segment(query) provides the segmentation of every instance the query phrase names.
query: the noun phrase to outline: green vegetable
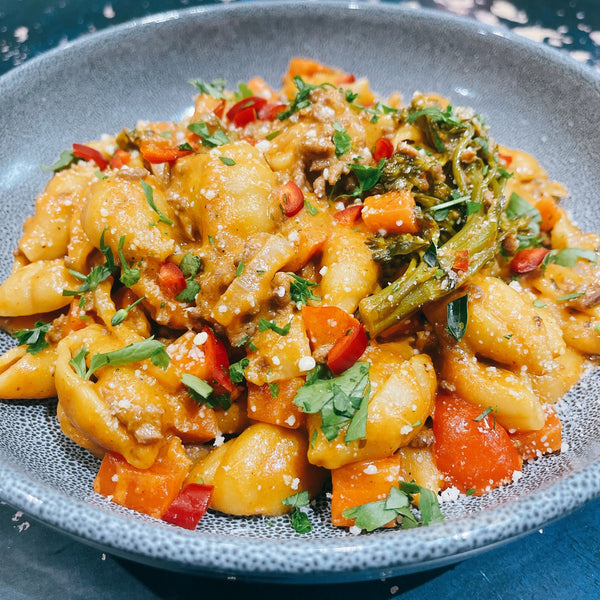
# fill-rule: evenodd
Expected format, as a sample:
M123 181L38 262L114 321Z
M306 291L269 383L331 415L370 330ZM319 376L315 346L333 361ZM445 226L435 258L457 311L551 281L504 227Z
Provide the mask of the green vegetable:
M268 384L270 392L271 397L273 398L277 398L279 394L280 389L280 385L276 382L273 382Z
M125 236L121 236L118 247L118 252L121 263L121 274L119 279L121 283L127 287L130 287L138 282L140 277L140 270L137 268L132 268L127 262L122 249L126 238Z
M552 263L571 268L575 265L578 259L583 259L596 264L598 263L598 257L597 253L591 250L576 248L566 248L559 250L552 250L545 256L542 264L543 268Z
M224 156L219 156L219 160L221 160L221 162L227 166L233 166L237 163L232 159Z
M206 122L201 121L199 122L194 122L188 125L188 129L194 133L200 136L203 145L210 147L217 147L231 142L223 130L217 129L214 133L210 133L208 126Z
M418 526L419 522L409 506L413 499L413 494L420 494L419 505L421 516L421 524L425 526L443 521L443 516L440 510L436 495L430 490L416 484L399 481L399 488L392 486L387 499L372 502L344 510L341 514L346 518L355 520L355 526L370 532L384 526L394 520L401 518L400 527L405 528L413 528Z
M60 155L56 162L49 166L40 166L41 171L46 171L57 172L62 170L79 161L70 150L63 150Z
M306 304L308 300L313 300L320 301L321 297L317 296L313 293L312 289L318 285L317 283L309 281L291 272L287 274L292 278L290 285L290 296L293 302L294 302L298 305L302 305Z
M90 379L94 372L100 368L109 365L117 367L141 361L146 359L150 359L152 364L163 369L167 368L170 362L170 358L165 349L164 344L151 337L144 340L132 343L118 350L105 353L96 354L92 356L89 369L85 374L85 379Z
M243 357L240 361L234 363L229 366L229 370L230 378L233 383L238 384L244 380L246 367L249 365L249 359Z
M303 534L312 531L312 526L305 512L301 511L300 508L308 506L310 502L309 494L307 490L305 490L282 500L282 504L294 507L294 511L290 514L290 521L292 526L297 533Z
M265 331L269 329L282 336L288 335L291 327L291 321L283 327L277 326L276 322L272 320L271 321L261 318L259 322L259 331Z
M46 340L46 333L50 330L51 324L40 321L36 321L32 329L19 330L12 334L18 341L20 345L27 345L26 352L35 355L39 353L50 345Z
M307 199L304 199L303 204L307 211L313 216L317 215L319 211L318 210L318 209L311 204Z
M146 297L141 297L125 308L122 308L115 312L111 319L111 325L116 326L121 323L128 317L129 311L143 301Z
M447 304L447 331L459 342L462 338L466 330L468 322L468 294L457 298Z
M303 412L311 414L321 413L321 429L327 440L331 441L337 437L341 429L347 427L346 433L344 438L346 443L366 437L366 426L368 414L368 406L370 390L369 363L358 361L351 367L335 378L329 369L323 366L319 365L309 373L305 384L298 392L293 401Z
M335 131L332 137L335 147L335 153L338 158L350 151L351 147L352 140L350 136L345 129L340 123L336 121L333 125Z
M309 106L311 103L309 99L311 92L316 89L323 89L328 86L331 87L336 87L329 83L325 83L317 85L308 84L299 76L295 76L293 79L295 85L298 90L292 102L288 108L277 115L277 118L282 121L289 118L292 114Z
M197 295L201 289L200 285L193 279L196 274L203 269L203 263L201 258L190 252L184 256L180 262L179 267L186 280L186 288L174 297L179 301L189 303L194 302Z
M69 364L73 367L75 371L80 378L85 379L87 372L86 358L89 353L84 345L73 358L69 360Z
M153 195L153 188L143 180L140 180L144 193L146 201L153 211L156 212L159 218L159 222L163 222L169 225L173 226L173 221L163 214L158 208L155 203Z
M381 177L385 161L382 157L376 168L358 163L352 163L348 164L348 168L353 172L357 179L358 185L352 193L353 196L360 197L376 185Z
M227 99L223 92L226 83L224 79L216 79L209 83L206 82L201 79L194 79L189 82L195 86L197 90L201 93L207 94L217 99Z

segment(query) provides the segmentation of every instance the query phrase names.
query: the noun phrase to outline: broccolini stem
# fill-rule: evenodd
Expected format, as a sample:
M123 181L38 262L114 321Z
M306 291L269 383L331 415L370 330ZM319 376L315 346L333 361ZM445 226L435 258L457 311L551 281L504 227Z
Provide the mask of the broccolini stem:
M439 267L431 267L424 261L410 267L400 278L377 293L362 300L358 306L363 323L371 336L376 336L399 322L426 304L445 296L461 285L476 272L497 253L499 245L499 219L503 205L501 190L494 188L494 202L485 210L483 206L476 212L470 215L462 229L437 250ZM466 272L457 272L452 269L458 250L469 250L469 264ZM486 186L481 185L476 196L482 196Z

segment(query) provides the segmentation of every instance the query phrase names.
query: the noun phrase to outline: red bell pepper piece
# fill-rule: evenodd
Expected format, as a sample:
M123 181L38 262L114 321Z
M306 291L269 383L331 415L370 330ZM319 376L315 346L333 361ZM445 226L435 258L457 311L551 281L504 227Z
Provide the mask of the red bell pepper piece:
M258 119L258 112L263 106L267 104L267 100L257 96L251 96L241 100L233 105L226 113L227 118L231 121L238 127L242 127Z
M107 159L97 150L89 146L77 143L73 143L72 148L72 152L75 157L83 160L95 162L98 167L102 170L106 169L109 163Z
M531 272L541 265L549 250L545 248L541 248L526 248L518 251L511 260L509 265L510 269L513 273L520 274Z
M361 356L367 347L368 343L368 339L365 328L361 323L357 323L343 336L338 339L328 354L327 365L336 376L351 367Z
M234 387L229 374L229 360L227 351L224 345L215 335L210 327L206 326L202 329L208 336L203 348L205 353L206 363L211 374L211 379L228 392L233 391Z
M365 205L351 205L341 210L336 212L333 216L338 222L349 225L353 225L359 218Z
M373 160L377 163L383 158L388 159L393 155L394 149L393 143L389 139L384 137L380 137L375 143L375 146L373 154Z
M163 515L161 519L167 522L188 529L193 530L198 526L200 519L206 514L215 486L195 483L191 483L184 487Z
M165 261L160 266L158 274L158 281L161 288L166 292L172 296L175 296L184 290L187 284L184 275L178 266L171 262Z
M115 169L119 169L128 164L129 164L131 158L130 154L126 151L119 148L114 152L109 164L111 168Z
M140 141L139 148L144 159L151 164L159 164L167 162L171 163L182 157L193 153L193 150L184 150L173 144L168 139L149 139Z
M269 102L258 110L258 116L259 120L268 121L272 121L276 118L278 114L286 108L286 105L282 103L273 103Z
M455 256L455 260L453 265L453 269L457 271L461 271L465 272L468 270L469 262L469 249L460 250L456 251Z
M299 212L303 206L304 202L304 196L302 191L296 183L292 181L289 181L279 189L278 195L280 203L284 211L285 215L289 217L293 216Z

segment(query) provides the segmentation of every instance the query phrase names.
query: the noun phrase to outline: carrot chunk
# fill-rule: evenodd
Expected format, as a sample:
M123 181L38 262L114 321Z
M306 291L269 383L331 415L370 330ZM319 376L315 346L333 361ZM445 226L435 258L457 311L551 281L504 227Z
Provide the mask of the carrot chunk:
M532 431L519 432L509 435L512 441L523 460L529 460L547 454L559 451L562 445L562 426L559 418L555 411L550 405L545 406L546 418L544 425L540 430Z
M305 414L292 402L297 392L304 384L304 378L299 377L280 381L275 383L258 386L251 383L248 384L248 416L252 419L292 429L298 429L305 421Z
M94 482L94 490L117 504L157 518L161 517L177 496L191 465L180 440L173 436L161 449L154 464L149 469L140 469L131 465L119 454L112 452L106 453Z
M386 498L392 486L398 487L398 481L406 478L400 454L388 458L372 460L367 460L349 464L331 471L332 481L331 517L333 525L349 527L354 524L354 520L346 518L341 514L344 510Z
M368 230L373 232L384 231L388 233L417 233L419 229L416 218L414 197L409 190L392 190L383 194L370 196L365 199L362 214L362 218Z

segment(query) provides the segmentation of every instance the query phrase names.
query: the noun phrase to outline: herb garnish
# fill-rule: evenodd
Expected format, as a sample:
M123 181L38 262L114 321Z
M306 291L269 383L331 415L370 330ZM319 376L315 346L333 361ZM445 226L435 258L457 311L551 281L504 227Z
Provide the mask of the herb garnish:
M276 117L281 121L287 119L296 112L311 105L309 98L311 92L316 89L323 89L328 86L331 87L336 87L332 84L327 82L316 85L306 83L298 74L293 79L295 85L298 91L288 109L279 113Z
M211 147L217 147L229 143L230 141L225 132L221 130L217 130L211 135L207 125L204 121L190 123L187 128L194 133L200 136L203 145Z
M229 394L223 394L213 395L213 388L204 380L188 373L184 373L181 379L192 399L201 404L205 404L210 408L221 408L227 411L231 406L231 398Z
M265 331L269 329L282 336L288 335L291 327L291 321L283 327L279 327L274 320L269 321L269 320L260 317L259 326L259 332Z
M419 522L409 506L413 500L413 494L419 494L419 507L421 515L421 525L426 526L443 521L443 516L440 510L437 498L433 491L413 483L399 481L399 488L392 486L386 499L372 502L344 510L341 514L346 518L355 519L355 526L367 531L373 531L400 517L400 528L414 528L419 526Z
M202 259L190 252L184 256L180 262L179 267L186 280L186 288L175 296L178 301L189 303L194 301L201 288L199 284L194 279L196 274L203 269Z
M195 86L197 90L201 93L207 94L217 99L227 99L223 92L225 87L226 83L224 79L216 79L209 83L208 83L201 79L194 79L189 82Z
M293 278L290 284L290 296L293 302L295 302L297 306L306 304L308 300L320 301L321 297L315 295L312 288L316 287L318 284L310 281L299 276L294 273L289 272L288 275Z
M135 301L127 307L117 310L111 319L111 325L116 326L122 323L126 319L128 315L131 310L145 299L145 297L141 297Z
M72 150L63 150L60 155L57 161L51 165L47 166L41 165L40 168L43 171L47 171L58 172L68 167L72 164L76 163L79 159L74 156Z
M163 222L171 226L173 225L173 221L161 212L156 205L154 199L153 188L143 180L140 180L144 193L146 201L153 211L157 214L159 218L159 222Z
M95 371L102 367L110 365L117 367L141 361L146 359L150 359L153 365L166 370L170 362L170 358L163 343L151 337L140 341L131 343L123 348L109 352L96 354L92 356L89 369L85 370L85 358L87 354L87 350L83 347L74 358L69 361L79 375L83 378L89 380Z
M350 151L352 139L343 126L339 122L335 121L333 125L334 133L332 137L335 147L335 153L338 158Z
M18 341L20 345L28 345L26 352L33 355L36 355L49 346L45 336L51 327L51 323L45 323L41 321L36 321L32 329L19 330L12 334Z
M352 163L348 164L348 168L354 173L358 181L358 185L353 192L352 196L360 197L365 192L369 190L377 184L382 175L385 162L385 158L382 158L376 167L369 166L358 163Z
M456 299L447 304L447 331L458 341L460 341L466 331L468 320L468 293Z
M282 504L293 507L294 509L290 516L291 525L297 533L303 534L312 531L312 525L309 520L307 514L300 510L301 507L309 506L310 500L308 490L305 490L282 500Z
M342 428L348 426L344 439L346 443L366 437L367 414L370 390L369 362L358 361L352 366L335 378L327 367L319 365L309 372L304 386L300 388L293 401L303 412L311 414L320 413L321 417L321 430L329 442L335 439Z

